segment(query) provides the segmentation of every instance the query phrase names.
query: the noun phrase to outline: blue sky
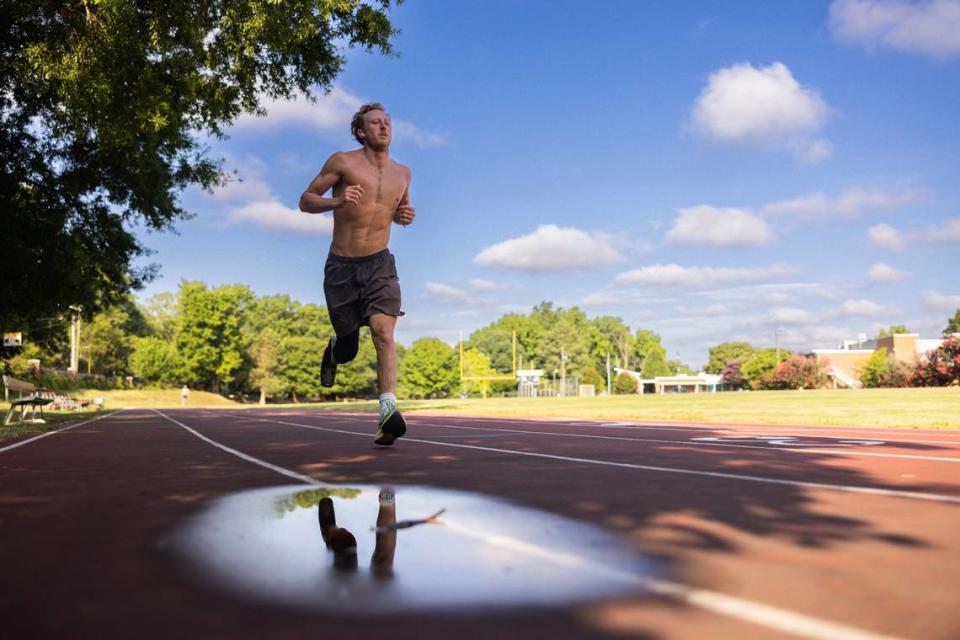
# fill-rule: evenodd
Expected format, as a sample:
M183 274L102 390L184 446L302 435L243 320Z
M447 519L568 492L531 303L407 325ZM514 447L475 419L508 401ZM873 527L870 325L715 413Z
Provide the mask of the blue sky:
M617 315L632 327L658 331L670 355L695 366L705 363L709 346L730 339L772 346L778 327L782 346L799 350L836 346L842 340L900 323L925 336L939 335L960 298L960 0L909 2L898 0L671 2L464 1L410 0L393 11L398 58L353 51L333 90L315 103L268 104L267 118L241 117L229 131L229 139L211 142L212 152L242 179L212 195L188 189L181 202L198 215L173 234L142 235L162 273L140 296L176 290L183 279L247 284L258 294L285 293L300 301L323 304L322 267L329 246L331 219L296 212L299 195L331 152L356 147L348 133L349 117L362 101L379 100L395 118L393 156L413 169L412 199L418 218L409 228L395 227L390 248L396 254L407 315L398 324L398 339L405 344L428 334L452 343L507 312L527 312L542 299L597 315Z

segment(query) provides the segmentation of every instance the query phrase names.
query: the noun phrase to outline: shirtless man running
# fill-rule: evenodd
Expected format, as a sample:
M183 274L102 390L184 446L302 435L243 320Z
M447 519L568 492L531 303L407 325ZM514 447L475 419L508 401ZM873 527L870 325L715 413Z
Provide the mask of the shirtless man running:
M394 339L394 327L401 312L401 295L394 257L387 249L392 223L407 225L413 222L416 213L409 200L410 169L389 157L392 130L390 117L379 103L362 105L352 119L351 132L363 148L333 154L300 197L299 210L313 214L334 211L333 238L325 267L324 290L328 309L335 333L324 353L321 369L321 384L328 387L334 384L337 365L353 360L358 351L360 326L369 326L377 355L378 384L380 393L380 415L375 444L390 445L406 431L405 422L396 407L397 360ZM324 197L332 189L332 197Z

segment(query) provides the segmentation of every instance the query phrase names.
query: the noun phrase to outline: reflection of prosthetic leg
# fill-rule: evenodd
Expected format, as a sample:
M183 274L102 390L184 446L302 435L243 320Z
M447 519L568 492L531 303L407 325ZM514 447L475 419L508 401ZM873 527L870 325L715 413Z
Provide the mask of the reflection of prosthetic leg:
M358 564L357 557L357 545L354 537L347 529L337 527L333 502L329 497L324 497L318 505L318 517L322 537L327 547L334 555L334 568L341 570L355 570Z
M395 494L393 490L385 488L380 491L379 498L379 510L376 524L375 547L371 560L371 571L376 577L385 578L393 577L393 564L396 545L397 529L393 526L396 522Z

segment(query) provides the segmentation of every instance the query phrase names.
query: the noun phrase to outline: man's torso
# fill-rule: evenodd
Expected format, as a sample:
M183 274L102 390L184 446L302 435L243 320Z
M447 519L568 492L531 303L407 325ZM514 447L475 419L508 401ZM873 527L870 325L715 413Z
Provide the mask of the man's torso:
M388 161L381 171L368 160L361 151L343 152L343 166L341 179L333 188L334 197L340 197L347 186L360 185L364 191L358 205L348 204L334 211L334 228L331 252L337 255L354 257L371 255L387 247L389 239L393 216L407 189L409 172L404 166L392 160Z

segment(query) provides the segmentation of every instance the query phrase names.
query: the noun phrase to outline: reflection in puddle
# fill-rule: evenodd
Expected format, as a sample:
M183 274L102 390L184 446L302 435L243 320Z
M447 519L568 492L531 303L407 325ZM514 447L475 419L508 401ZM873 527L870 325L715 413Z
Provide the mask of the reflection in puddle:
M651 566L623 540L595 526L476 494L423 487L320 487L304 490L300 486L247 491L224 497L176 531L169 542L192 570L219 586L244 597L302 609L367 614L415 610L560 604L637 593Z

